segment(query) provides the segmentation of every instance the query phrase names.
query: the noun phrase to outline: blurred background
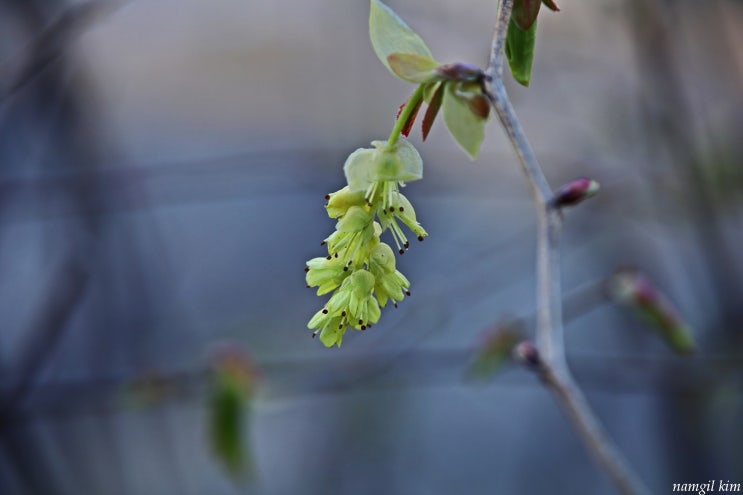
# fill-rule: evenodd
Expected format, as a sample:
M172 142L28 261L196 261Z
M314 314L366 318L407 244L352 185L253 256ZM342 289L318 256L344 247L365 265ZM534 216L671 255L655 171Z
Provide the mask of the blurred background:
M471 163L438 121L425 144L417 130L410 136L425 161L424 178L405 189L430 237L397 263L412 282L413 295L366 333L348 333L341 349L324 349L305 324L324 301L304 286L304 261L325 254L319 244L335 226L325 213L323 195L343 187L342 165L349 152L389 135L396 110L414 88L392 77L376 59L368 40L368 1L133 0L120 5L59 0L0 0L0 494L294 494L613 493L612 487L582 446L550 395L529 372L510 366L487 382L468 380L466 371L484 331L509 318L528 318L534 311L535 212L513 152L496 123L490 122L481 156ZM691 327L699 349L692 358L676 357L640 319L599 297L588 297L566 324L568 360L601 421L654 493L670 493L673 482L743 481L743 255L743 2L735 0L562 0L560 14L543 10L530 89L508 84L512 100L553 188L581 175L598 179L603 189L590 203L566 212L562 283L567 298L593 290L618 267L634 266L655 280ZM439 61L486 64L497 2L390 0L389 4L421 34ZM209 420L215 356L226 348L245 354L260 371L258 392L246 409L241 437L253 467L252 475L236 481L211 454Z

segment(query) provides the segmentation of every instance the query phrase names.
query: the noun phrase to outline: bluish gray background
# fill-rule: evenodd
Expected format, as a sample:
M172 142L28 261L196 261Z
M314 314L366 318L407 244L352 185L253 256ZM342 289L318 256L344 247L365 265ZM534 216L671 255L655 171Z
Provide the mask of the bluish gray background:
M527 372L512 367L487 384L469 383L463 375L480 334L504 318L530 315L534 309L534 214L524 179L503 132L491 121L480 158L471 163L438 121L426 143L412 137L424 160L424 178L405 189L431 238L413 246L398 266L411 279L413 295L366 333L347 335L342 348L327 350L311 337L305 323L323 302L303 282L304 260L324 254L318 243L334 229L323 208L323 195L343 186L342 163L351 151L389 134L396 109L414 88L392 77L376 59L367 37L367 1L135 0L48 43L59 49L18 89L0 92L0 465L0 494L346 494L613 493L611 486L584 449L547 391ZM568 359L598 416L654 494L670 492L673 482L705 482L711 478L743 482L741 288L743 64L743 4L739 1L633 0L559 1L562 12L541 14L532 87L508 86L513 102L553 187L581 175L601 181L601 195L566 215L563 265L565 293L603 279L619 266L638 266L655 279L693 327L700 351L693 359L676 358L636 318L608 304L569 323L567 330ZM247 438L258 472L247 485L234 484L211 458L206 440L206 373L215 349L225 340L240 344L264 371ZM486 64L496 1L390 1L390 5L421 34L439 60ZM4 0L0 2L0 89L22 71L35 40L76 2ZM149 377L167 384L154 403L131 400L131 384Z

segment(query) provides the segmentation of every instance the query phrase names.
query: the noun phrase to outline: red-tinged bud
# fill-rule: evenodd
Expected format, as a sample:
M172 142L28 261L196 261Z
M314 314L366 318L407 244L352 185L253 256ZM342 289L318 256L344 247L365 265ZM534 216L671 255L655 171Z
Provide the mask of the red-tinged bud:
M479 379L489 379L507 363L510 358L513 351L514 347L522 337L521 332L521 327L519 321L504 321L483 333L475 351L475 356L468 369L468 373L471 377Z
M616 302L630 308L640 317L649 324L674 351L681 354L692 354L695 350L695 346L690 329L667 298L647 276L635 269L620 269L608 279L606 287L608 296Z
M559 8L553 0L542 0L542 2L546 7L555 12L559 12L560 10Z
M538 349L536 347L531 341L523 341L514 347L513 353L514 359L520 363L534 369L539 368L542 364Z
M473 82L481 82L485 76L484 72L477 66L473 64L463 63L453 63L442 65L435 69L436 74L447 81Z
M474 96L467 101L468 107L475 115L483 119L487 119L489 115L490 107L490 102L483 94L479 94Z
M521 30L525 31L529 30L536 19L541 6L541 0L515 0L514 3L512 13L512 18L515 23Z
M586 178L578 178L560 188L555 194L552 200L552 205L557 208L576 205L593 196L599 191L600 187L599 183L594 180Z

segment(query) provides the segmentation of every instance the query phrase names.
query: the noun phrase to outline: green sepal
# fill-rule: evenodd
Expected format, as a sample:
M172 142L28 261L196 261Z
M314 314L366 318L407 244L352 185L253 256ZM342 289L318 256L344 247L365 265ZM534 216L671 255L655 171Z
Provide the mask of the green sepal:
M537 23L536 19L529 29L524 31L511 19L507 34L505 51L513 77L516 81L525 86L529 86L533 63L536 35Z

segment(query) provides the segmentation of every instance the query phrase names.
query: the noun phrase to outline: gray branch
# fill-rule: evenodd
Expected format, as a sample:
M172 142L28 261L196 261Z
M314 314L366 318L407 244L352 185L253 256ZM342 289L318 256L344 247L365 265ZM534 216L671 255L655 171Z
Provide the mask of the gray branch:
M483 88L511 143L527 178L535 205L537 217L537 347L540 361L537 370L543 382L553 393L586 446L622 494L645 494L650 492L630 469L620 452L608 436L592 411L574 380L566 364L563 333L560 257L559 247L562 224L561 212L551 204L553 193L548 183L509 100L503 80L504 47L514 0L500 0L490 59Z

